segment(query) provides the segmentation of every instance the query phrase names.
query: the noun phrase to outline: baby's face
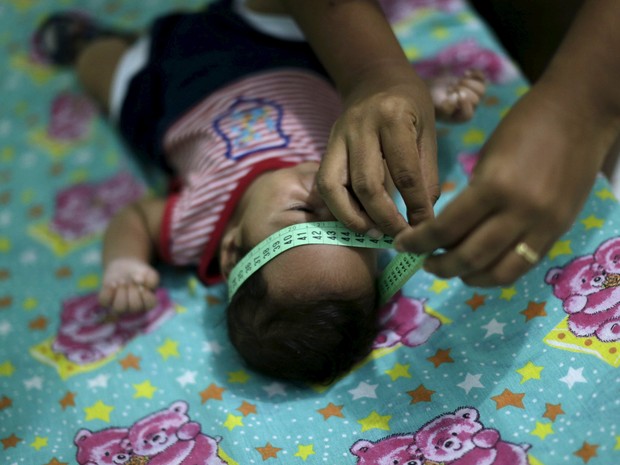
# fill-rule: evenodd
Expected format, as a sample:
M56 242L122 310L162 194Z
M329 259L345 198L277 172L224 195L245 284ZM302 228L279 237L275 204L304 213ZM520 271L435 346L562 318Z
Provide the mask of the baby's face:
M289 295L294 292L296 297L346 298L354 298L366 294L373 288L376 268L376 255L375 250L325 245L307 245L292 249L275 258L264 267L264 277L268 281L271 295L275 297ZM307 162L288 168L267 172L254 181L244 197L248 203L240 220L244 248L251 248L267 237L285 227L295 224L317 221L334 221L335 217L331 213L316 190L315 181L319 163Z
M258 177L250 186L244 195L243 213L240 219L244 246L251 248L267 237L285 227L295 224L314 221L334 221L335 217L331 213L316 190L315 180L319 165L313 162L307 162L287 168L267 172Z

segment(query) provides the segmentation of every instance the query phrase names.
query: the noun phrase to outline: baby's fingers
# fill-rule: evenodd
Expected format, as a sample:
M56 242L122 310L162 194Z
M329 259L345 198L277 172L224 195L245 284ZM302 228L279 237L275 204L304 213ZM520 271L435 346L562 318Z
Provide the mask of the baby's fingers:
M154 308L157 304L158 302L155 293L148 289L144 288L143 287L140 291L143 304L145 310L148 310Z
M111 303L109 306L113 312L121 313L128 310L128 286L124 283L116 286L114 295Z
M151 290L156 289L159 283L159 275L153 268L150 268L139 271L141 272L135 274L133 278L133 282L137 285L141 285Z
M100 305L107 308L111 306L115 296L116 291L116 287L114 285L104 284L99 292L98 299Z
M138 312L147 310L148 308L146 307L142 297L143 289L141 285L131 284L127 286L127 311L132 312Z

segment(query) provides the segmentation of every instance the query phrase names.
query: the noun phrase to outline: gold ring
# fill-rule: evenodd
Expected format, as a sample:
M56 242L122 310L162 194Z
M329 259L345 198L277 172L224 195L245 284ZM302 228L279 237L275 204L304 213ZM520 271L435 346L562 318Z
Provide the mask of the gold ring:
M528 245L524 242L520 242L514 249L515 253L521 257L529 263L533 265L537 264L540 259L539 254L535 251Z

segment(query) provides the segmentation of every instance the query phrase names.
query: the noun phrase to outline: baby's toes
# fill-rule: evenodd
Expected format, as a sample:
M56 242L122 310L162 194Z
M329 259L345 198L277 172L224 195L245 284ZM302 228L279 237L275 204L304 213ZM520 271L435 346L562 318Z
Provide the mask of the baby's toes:
M485 94L486 90L486 85L484 81L481 81L470 79L465 78L459 81L458 87L462 89L466 89L476 94L480 98Z

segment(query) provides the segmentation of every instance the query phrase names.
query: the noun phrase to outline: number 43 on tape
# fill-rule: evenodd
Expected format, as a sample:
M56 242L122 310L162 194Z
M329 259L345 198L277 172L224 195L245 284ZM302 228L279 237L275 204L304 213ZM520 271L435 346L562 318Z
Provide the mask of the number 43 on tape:
M318 244L380 249L393 248L393 238L385 236L380 239L374 239L364 234L353 232L340 223L335 222L312 222L293 225L276 232L261 242L237 263L231 272L228 283L229 300L241 285L256 271L278 255L292 248L303 245ZM378 280L377 284L380 304L384 304L422 267L425 255L418 255L411 253L398 253L383 271Z

